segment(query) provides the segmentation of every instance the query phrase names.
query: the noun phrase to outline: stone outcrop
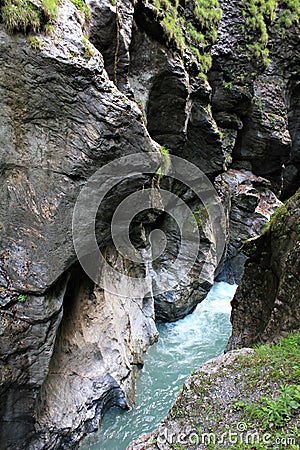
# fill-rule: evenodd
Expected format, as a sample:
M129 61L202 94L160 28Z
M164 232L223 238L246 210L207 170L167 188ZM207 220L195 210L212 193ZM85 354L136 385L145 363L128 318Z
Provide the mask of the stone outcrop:
M4 267L11 287L19 291L44 293L76 259L72 244L71 227L72 207L85 180L97 169L111 160L130 153L156 151L157 147L150 138L144 126L140 112L136 105L121 94L109 80L105 72L101 55L94 49L94 56L86 58L82 32L83 20L74 6L68 5L62 8L56 37L44 37L42 51L32 50L22 35L10 36L1 26L1 88L2 132L5 140L2 149L3 187L1 191L2 244L6 251L2 253ZM134 191L137 187L128 187L127 193ZM103 221L109 221L110 209ZM102 241L108 236L99 236ZM14 81L10 88L10 80Z
M222 198L228 214L229 230L228 242L226 259L222 270L217 279L239 284L244 270L244 266L247 256L243 251L243 245L246 240L259 236L277 207L282 204L271 190L271 182L261 177L254 176L251 172L244 170L239 171L234 169L231 169L216 178L215 185L219 193Z
M300 212L300 191L278 210L272 218L268 229L259 238L249 241L244 247L249 258L246 263L245 272L239 287L232 302L232 314L231 319L233 327L227 350L253 345L258 342L275 341L281 336L300 329L299 302L300 282L299 278L300 268L300 230L299 226Z
M15 295L8 298L4 288L1 288L1 322L0 335L1 343L0 358L1 396L0 409L0 422L1 448L21 448L26 441L26 437L30 436L34 431L34 420L36 409L36 400L41 387L48 373L50 361L53 351L57 330L63 314L62 304L68 280L68 276L62 278L59 282L44 295L26 295L22 297ZM5 294L6 301L2 300Z
M108 78L104 69L102 57L92 45L87 49L83 39L83 17L70 2L62 4L55 35L41 36L42 48L38 50L32 49L23 34L9 35L1 24L1 140L1 268L1 364L1 446L16 448L24 446L35 429L37 398L48 373L47 383L52 386L53 382L49 368L55 341L56 345L51 367L62 357L58 349L57 331L72 291L68 279L71 268L76 261L72 238L72 212L80 189L93 172L111 160L130 153L156 151L158 146L150 139L143 123L141 113L137 106L123 95ZM112 388L121 393L121 379L142 362L141 354L156 337L151 301L140 299L140 304L128 305L128 316L124 313L124 330L120 330L118 351L122 356L119 376L109 370L109 357L96 348L97 337L101 341L102 328L98 318L96 326L100 327L93 343L79 331L80 321L77 315L75 293L73 300L74 327L78 327L78 335L73 339L66 333L65 338L71 348L78 336L78 347L84 348L93 355L85 367L83 354L73 357L83 370L78 375L77 388L97 361L103 361L93 379L87 385L86 398L78 400L83 412L73 424L74 428L82 427L77 439L83 434L85 421L95 419ZM60 368L60 380L64 385L64 396L73 412L69 420L77 414L75 405L77 400L71 398L73 367L64 368L68 362L67 355ZM114 210L115 196L110 196L101 217L105 227L98 223L98 242L107 242L110 232L106 225ZM119 185L117 195L122 198L145 184L150 179L144 176L130 184ZM103 296L98 292L99 310L94 310L92 291L85 300L90 307L90 321L104 313ZM51 445L60 445L59 429L71 430L70 422L57 423L53 419ZM134 377L132 373L132 386L129 381L122 386L130 398ZM55 410L55 401L48 412L46 399L44 413L47 418ZM87 286L86 278L82 276L78 296ZM57 396L53 387L47 394ZM106 303L113 305L115 301L111 297ZM64 333L64 318L59 333ZM67 381L67 369L72 371ZM111 317L113 323L117 317Z
M168 450L173 448L177 445L185 445L186 448L193 448L206 449L208 444L207 439L202 442L202 433L209 434L215 427L215 416L209 412L219 413L222 411L222 419L218 415L219 427L226 422L225 411L230 412L230 407L235 398L240 398L241 386L234 382L238 372L237 367L239 361L246 357L250 357L254 354L252 349L241 349L243 350L229 352L227 355L215 358L205 363L187 380L167 416L160 427L149 434L142 436L127 447L127 450L138 450L151 449ZM239 377L240 384L244 385L244 380ZM193 439L190 443L190 435L194 438L195 443L193 446ZM219 438L222 432L215 437ZM198 435L198 441L195 440Z
M143 353L158 338L154 318L154 304L153 297L141 298L133 297L133 288L130 283L119 287L123 295L117 296L95 286L79 266L72 270L64 300L64 316L59 328L48 374L39 395L37 432L33 439L34 445L38 448L72 448L85 433L96 430L105 409L114 405L128 410L134 404L135 378L138 370L143 364ZM106 251L107 260L122 273L134 272L138 274L139 269L131 266L108 247ZM63 395L64 401L60 401Z
M267 346L259 350L248 348L232 351L206 362L190 376L184 384L167 416L159 427L148 435L144 435L129 445L126 450L168 450L179 448L205 450L209 448L224 449L233 449L237 446L253 448L263 442L264 448L273 449L280 432L280 443L284 446L297 447L299 440L298 426L300 413L299 407L291 408L287 418L283 413L283 403L293 392L298 396L298 371L300 337L299 333L273 346ZM280 382L278 382L278 373L282 373ZM271 414L275 410L277 415Z

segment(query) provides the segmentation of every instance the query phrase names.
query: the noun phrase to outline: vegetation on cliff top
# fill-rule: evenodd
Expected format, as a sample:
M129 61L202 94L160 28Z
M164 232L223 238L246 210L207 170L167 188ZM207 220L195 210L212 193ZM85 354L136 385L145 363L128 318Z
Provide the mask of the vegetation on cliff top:
M10 32L21 31L25 33L32 31L37 32L44 28L46 24L51 24L56 20L58 8L58 0L39 0L35 1L27 0L4 0L1 12L2 19L7 28Z
M300 0L243 0L240 4L245 20L245 25L242 26L242 30L247 38L247 45L246 45L250 58L262 58L266 66L269 64L269 51L268 47L269 37L269 29L273 24L283 38L285 35L286 29L291 27L295 23L299 23L300 9Z
M268 232L271 228L276 234L280 233L284 235L288 232L286 225L288 218L294 214L296 208L294 207L300 208L300 188L294 196L289 199L281 206L277 209L271 217L269 221L264 228L264 232ZM298 231L300 234L299 226Z
M58 12L58 7L60 0L4 0L1 9L1 17L7 29L11 32L21 31L25 33L51 30L51 26L56 21ZM88 19L90 15L90 11L84 0L70 0L76 7L79 10L85 14L86 19Z
M194 0L191 4L192 19L187 17L185 9L181 5L179 0L149 0L157 10L157 16L159 16L169 44L178 50L182 57L186 55L192 58L199 68L200 72L205 73L210 69L212 62L210 51L211 45L217 40L217 30L218 24L222 16L222 10L219 6L218 0Z

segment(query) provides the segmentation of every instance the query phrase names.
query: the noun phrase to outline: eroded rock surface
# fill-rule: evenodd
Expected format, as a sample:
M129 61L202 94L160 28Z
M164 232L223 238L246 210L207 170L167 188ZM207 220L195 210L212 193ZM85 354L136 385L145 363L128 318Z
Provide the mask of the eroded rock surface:
M137 106L121 94L109 80L104 69L102 56L94 48L93 55L86 59L83 41L83 17L70 2L61 5L59 20L54 36L41 36L42 50L32 50L22 34L9 35L1 23L1 139L1 174L2 178L1 203L1 412L1 441L6 447L22 448L34 430L37 396L48 372L57 330L63 314L63 305L69 269L76 260L72 239L72 212L79 190L92 173L111 160L130 153L157 151L157 146L150 138L143 123L141 113ZM139 354L153 341L155 333L152 329L146 338L132 337L132 352ZM119 188L120 197L128 195L143 185L148 178L141 178ZM101 406L101 394L104 399L110 389L107 379L111 375L102 368L102 383L97 384L100 393L97 397ZM105 224L113 212L114 196L107 201L102 220ZM92 420L94 411L85 411L74 425L75 429L88 418ZM109 229L99 226L99 242L109 239ZM51 445L60 445L55 424L53 420ZM143 320L151 322L148 312L144 310ZM72 388L71 375L65 386ZM70 430L70 426L61 421L61 426ZM92 395L86 394L86 401L93 399ZM83 365L82 380L85 370L91 370ZM128 324L127 333L134 332ZM130 320L137 315L131 311ZM128 381L127 391L133 389ZM73 404L72 411L74 416L76 409ZM64 387L65 399L69 398ZM126 365L124 359L121 373Z
M251 346L257 342L274 341L286 333L299 330L300 325L299 306L300 283L299 279L300 267L300 231L299 227L300 211L300 194L299 189L296 195L278 210L272 219L268 230L260 237L251 241L244 246L249 257L247 261L244 276L232 302L232 314L231 319L233 326L232 335L226 350L247 346Z
M58 331L53 355L46 380L39 396L37 436L33 444L39 448L72 448L84 434L96 430L105 409L114 405L127 409L134 404L135 378L138 370L143 364L143 353L158 338L154 318L154 297L139 298L130 282L121 286L115 281L121 295L117 296L94 285L78 265L72 271L64 301L64 315ZM138 275L139 269L128 265L114 250L106 248L106 259L121 273Z
M215 186L222 198L228 214L229 228L227 255L222 272L217 278L239 284L244 270L244 264L247 258L242 248L244 243L249 239L259 236L277 207L282 204L271 190L271 182L261 177L254 176L251 172L244 170L239 171L234 169L229 169L228 171L216 178Z

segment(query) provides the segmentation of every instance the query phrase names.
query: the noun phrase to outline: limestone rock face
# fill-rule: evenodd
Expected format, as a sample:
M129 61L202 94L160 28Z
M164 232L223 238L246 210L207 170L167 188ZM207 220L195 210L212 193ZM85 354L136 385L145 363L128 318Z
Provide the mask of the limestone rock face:
M219 133L211 113L207 108L210 99L211 87L200 76L196 81L189 75L180 58L172 53L146 33L144 29L134 27L130 52L129 80L134 92L136 102L143 111L146 124L152 138L160 144L171 149L173 154L187 159L195 164L208 175L212 176L223 171L224 155Z
M228 240L227 255L222 272L217 276L221 280L226 280L238 284L241 279L247 257L242 248L245 241L260 235L264 227L276 209L282 204L271 190L271 182L261 177L254 176L251 172L243 170L239 171L234 169L229 169L228 171L216 178L215 184L227 207L229 226L229 233Z
M195 308L206 296L214 281L214 275L217 264L218 265L214 240L212 232L206 217L200 230L200 240L199 251L194 264L188 274L185 273L184 261L189 259L187 254L184 255L183 264L182 268L173 269L173 264L176 259L178 251L180 238L175 222L168 216L162 223L160 228L167 236L167 244L166 249L160 257L153 261L153 291L155 303L155 313L156 319L171 322L184 317L195 309ZM156 295L158 279L164 276L168 277L173 280L175 285L173 289ZM193 245L193 235L190 241L190 245ZM196 222L193 229L198 228ZM177 213L178 218L180 215L180 209Z
M95 170L111 160L130 153L145 151L156 151L155 144L151 141L142 121L139 109L119 92L109 80L104 70L101 55L95 50L95 56L86 60L84 52L82 25L71 4L62 10L60 34L56 39L44 38L42 51L30 50L25 37L8 35L1 25L1 103L1 130L5 140L1 152L2 175L3 179L1 193L2 249L3 267L11 287L20 291L44 293L76 259L72 243L71 222L73 207L80 189L84 182ZM73 19L70 24L67 18L71 13ZM128 192L135 189L128 187Z
M151 140L143 123L140 110L118 90L109 79L104 69L102 56L90 45L90 53L87 57L83 37L83 17L70 2L62 4L54 36L40 36L42 48L38 50L31 49L23 35L9 35L0 24L1 66L0 84L1 120L1 190L0 197L1 225L1 273L0 278L1 320L1 390L1 420L0 425L1 441L6 447L21 448L35 431L37 399L49 370L49 366L56 339L55 356L59 341L57 333L70 291L68 283L69 270L76 260L72 239L72 213L79 191L89 177L99 168L111 160L131 153L157 151L157 145ZM53 435L49 440L52 446L60 445L59 428L69 431L82 425L74 442L83 434L85 420L96 420L108 399L121 399L124 405L130 403L124 397L126 391L129 399L134 383L134 368L142 364L142 353L156 337L151 301L140 299L141 305L133 303L128 306L128 316L124 315L124 329L119 337L120 371L118 376L107 354L104 358L96 348L97 337L101 341L102 326L98 321L99 333L94 336L95 341L84 347L85 339L79 331L70 343L96 355L87 361L74 356L68 379L64 361L60 368L61 393L49 388L48 394L61 401L62 393L72 412L67 422L49 424ZM129 184L123 183L107 201L101 223L106 223L114 210L114 194L121 198L138 189L148 180L144 177ZM81 384L97 359L105 361L91 382L86 384L85 396L77 400L70 398L72 389L83 388ZM93 297L82 278L82 288L91 307L89 320L93 323ZM59 417L54 399L52 406L43 399L43 412L49 418L52 411ZM110 230L99 226L98 238L100 243L109 239ZM82 370L72 385L73 373L80 364ZM101 315L104 300L102 293L97 293ZM76 302L74 297L74 327L76 320ZM83 412L77 418L76 403ZM90 411L84 404L84 400L92 405ZM114 301L110 298L105 301L112 307ZM105 315L108 323L109 310L108 306ZM56 355L51 366L61 357ZM53 385L51 375L47 382Z
M72 271L64 301L64 315L58 331L53 355L46 380L42 388L39 398L37 433L32 442L38 448L69 448L74 446L85 433L96 430L105 409L114 405L127 409L134 404L135 378L138 370L143 364L143 353L158 338L154 318L154 297L141 298L133 297L133 288L130 284L119 286L121 295L117 296L95 286L79 267L75 267ZM114 252L109 247L106 251L107 260L122 273L134 272L138 275L138 269L131 267Z
M105 68L110 79L114 82L121 91L127 94L132 93L128 82L128 74L130 57L129 56L129 48L131 41L133 15L134 9L133 4L130 0L126 0L119 3L114 3L108 0L91 0L87 2L91 9L91 16L88 27L90 40L103 56Z
M299 280L300 258L300 231L299 227L300 207L300 190L293 197L275 213L268 230L260 237L249 242L245 247L249 258L246 263L245 272L240 285L232 302L232 314L231 319L233 327L232 333L227 350L253 345L258 342L275 341L281 336L289 332L299 330L300 319L299 314L299 297L300 287Z
M294 131L298 126L293 112L298 108L298 83L294 79L294 74L299 72L299 34L296 24L285 31L275 26L269 28L270 65L264 68L263 58L251 56L247 48L247 36L251 35L251 31L246 23L244 6L238 0L219 2L224 12L218 28L218 40L212 49L213 59L213 67L209 74L209 81L212 87L212 109L218 126L226 139L224 148L227 162L234 168L251 170L255 175L264 177L272 181L272 188L277 195L282 191L282 196L286 198L294 193L299 186L298 146ZM245 27L246 33L241 32L241 25Z
M34 431L34 418L36 410L36 402L37 396L48 372L50 360L52 356L56 335L63 313L62 304L69 276L65 276L44 295L37 295L11 296L7 301L1 300L0 331L1 346L0 351L0 424L1 448L19 448L26 445L26 440Z

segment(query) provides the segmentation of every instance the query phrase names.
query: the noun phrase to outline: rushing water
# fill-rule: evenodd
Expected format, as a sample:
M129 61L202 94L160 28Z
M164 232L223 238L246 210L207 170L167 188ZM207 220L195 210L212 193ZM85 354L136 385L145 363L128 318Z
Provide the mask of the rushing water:
M172 404L181 386L190 373L197 368L204 362L222 353L228 340L231 331L230 318L230 301L234 294L236 287L223 282L215 283L215 284L205 299L192 314L174 323L158 323L159 341L148 350L145 360L145 364L138 379L136 401L136 406L132 411L124 412L118 408L113 408L105 414L101 427L98 434L86 438L81 450L124 450L129 443L141 435L155 429L166 415Z

